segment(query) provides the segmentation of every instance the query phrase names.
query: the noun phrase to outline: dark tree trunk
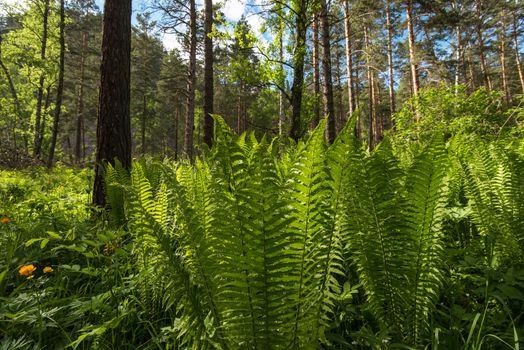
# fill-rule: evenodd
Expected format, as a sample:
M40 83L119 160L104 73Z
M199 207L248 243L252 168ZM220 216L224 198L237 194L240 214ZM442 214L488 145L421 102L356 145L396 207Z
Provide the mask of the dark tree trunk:
M59 35L60 47L59 70L58 83L56 99L55 105L53 125L52 134L47 163L48 168L53 166L54 156L57 140L58 135L60 118L62 102L64 83L65 55L65 17L64 0L60 0L60 22L59 29L60 33Z
M146 149L146 130L147 110L147 99L145 91L144 90L142 105L141 136L141 155L145 157Z
M324 113L327 118L326 134L326 138L329 143L333 143L336 136L336 129L333 91L332 74L331 49L330 40L330 26L328 18L328 12L326 0L320 0L321 9L320 16L320 26L321 32L322 50L323 92L324 102L323 100L324 109Z
M369 118L368 131L368 146L371 151L374 146L374 131L375 133L374 124L376 123L375 108L375 91L373 74L370 60L369 49L369 29L366 25L364 28L364 43L366 55L366 69L368 85Z
M509 104L511 99L508 82L507 76L506 57L506 36L505 11L502 12L503 17L500 24L499 34L500 50L501 77L502 86L502 90L504 94L506 102Z
M314 98L315 100L313 108L314 108L314 113L313 118L311 124L311 128L315 128L318 124L320 120L321 116L320 105L320 79L319 56L319 23L318 16L319 15L315 14L313 19L312 28L312 34L313 38L312 51L313 78L314 94Z
M131 0L106 0L104 8L104 26L102 44L101 82L100 86L99 107L97 130L97 147L93 196L93 204L104 207L106 203L104 183L104 168L107 163L114 164L116 160L126 169L131 169L131 141L130 118L130 64L131 42Z
M82 46L80 66L80 75L79 90L77 100L77 116L76 127L75 150L75 160L77 164L83 163L84 156L83 151L82 142L84 135L84 94L85 72L85 63L87 51L87 33L84 31L82 39Z
M44 91L45 74L43 71L40 76L37 94L37 100L35 117L34 136L33 157L39 158L41 154L41 148L43 137L44 130L43 126L42 117L42 106ZM43 27L41 43L40 56L42 63L45 61L46 57L47 43L48 21L49 12L50 4L49 6L50 0L45 0L44 4L43 21Z
M212 32L213 16L213 7L212 0L205 0L205 10L204 33L204 80L203 103L203 107L204 121L203 125L204 129L204 141L211 149L213 141L214 123L211 115L214 113L213 108L214 97L213 76L213 63L214 59L213 50Z
M196 56L197 42L196 38L197 24L197 18L195 0L189 0L190 21L189 24L189 64L187 78L186 116L185 124L184 151L185 155L192 161L193 157L194 131L195 92L196 76Z
M295 34L293 58L293 83L291 89L291 106L292 110L291 121L291 126L289 136L297 142L301 136L301 107L303 94L304 76L304 68L306 47L307 19L307 5L306 1L300 1L295 16Z

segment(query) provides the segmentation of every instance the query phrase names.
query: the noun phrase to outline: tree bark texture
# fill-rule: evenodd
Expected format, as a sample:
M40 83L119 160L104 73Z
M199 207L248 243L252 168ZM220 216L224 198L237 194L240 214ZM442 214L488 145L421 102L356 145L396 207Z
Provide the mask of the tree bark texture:
M187 158L189 158L192 162L193 156L194 134L195 95L196 75L196 60L197 40L196 36L197 28L197 17L195 0L189 0L190 21L189 24L189 63L187 75L187 86L186 109L184 145L184 152Z
M321 117L320 113L321 113L320 109L321 105L320 100L320 79L319 56L319 25L318 14L315 14L313 18L312 27L312 35L313 39L312 50L313 80L314 92L314 112L313 119L311 123L311 128L315 128L319 122Z
M492 91L491 80L489 76L488 69L485 56L484 47L484 42L482 28L481 8L482 6L481 0L475 0L475 6L476 24L477 40L479 52L480 65L481 67L481 72L483 76L484 84L487 90Z
M99 107L97 129L97 145L93 199L93 204L104 207L106 203L104 183L104 168L108 163L113 164L117 161L126 169L131 169L131 140L130 117L130 73L131 39L131 0L106 0L104 8L104 18L102 46L101 80L99 100Z
M387 37L388 43L387 41L388 61L388 82L389 94L390 110L390 114L393 115L396 111L396 106L394 86L393 69L393 56L392 37L393 31L391 19L391 15L390 4L391 0L386 0L386 20L388 36Z
M419 80L418 76L416 56L415 47L415 42L414 27L412 14L412 10L413 0L406 0L406 18L408 30L409 57L410 59L411 81L413 97L417 95L419 90Z
M336 136L336 129L333 91L332 74L331 49L330 40L330 25L328 17L328 10L326 0L320 0L321 9L320 12L320 23L322 47L322 67L323 77L322 81L323 85L323 98L324 114L327 118L326 133L326 138L329 143L333 143Z
M347 77L348 99L348 111L350 116L354 113L355 109L355 101L353 89L354 85L353 77L352 42L351 30L350 19L350 15L349 0L344 0L344 18L345 40L346 57L347 71Z
M213 139L214 123L211 115L214 113L213 108L214 97L213 64L214 59L213 50L212 32L213 16L212 0L205 0L204 40L204 80L203 103L203 107L204 121L203 125L204 131L204 141L210 149L212 147Z
M60 12L59 39L60 47L59 70L58 82L54 114L53 126L51 139L47 164L48 168L53 166L53 164L59 128L62 102L64 85L65 56L65 9L64 0L60 0Z

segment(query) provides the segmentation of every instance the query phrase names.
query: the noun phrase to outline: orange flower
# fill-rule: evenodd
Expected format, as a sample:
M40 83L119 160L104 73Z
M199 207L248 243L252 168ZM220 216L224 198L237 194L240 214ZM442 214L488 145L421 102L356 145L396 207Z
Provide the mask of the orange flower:
M4 224L8 224L10 221L10 219L6 217L5 217L1 219L0 218L0 223Z
M32 274L36 269L36 267L34 265L30 264L28 265L26 265L22 266L19 270L19 274L22 276L30 277Z
M54 271L52 267L50 266L46 266L45 268L44 266L43 272L46 273L52 273Z

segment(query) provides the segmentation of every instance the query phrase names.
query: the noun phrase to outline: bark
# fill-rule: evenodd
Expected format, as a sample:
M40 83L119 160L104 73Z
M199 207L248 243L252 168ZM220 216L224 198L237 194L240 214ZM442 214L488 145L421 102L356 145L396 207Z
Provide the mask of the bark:
M290 135L289 136L297 142L301 135L301 109L304 80L304 69L306 46L307 18L307 5L306 1L298 1L298 8L295 15L295 33L293 59L293 82L291 90L291 105L292 109Z
M315 14L313 19L312 28L313 36L312 53L313 75L314 96L315 100L314 105L314 114L313 119L311 123L311 128L315 128L318 124L321 118L320 113L320 80L319 57L319 29L318 31L319 23L318 16L319 15Z
M204 40L204 80L203 103L203 107L204 121L203 126L204 130L204 141L210 149L212 147L213 139L214 124L212 116L213 112L214 93L213 80L213 63L214 59L213 54L212 27L213 21L213 15L212 0L205 0Z
M47 163L47 165L49 168L53 166L54 156L57 140L59 129L64 84L65 55L65 17L64 0L60 0L60 14L59 37L60 47L59 70L58 82L56 100L55 105L53 125L52 134Z
M501 75L502 90L504 94L506 102L509 104L511 99L510 94L508 83L507 75L506 58L506 26L504 18L505 18L505 11L503 11L503 17L500 26L499 31L500 53Z
M77 101L77 116L76 127L75 150L75 160L77 164L82 163L85 155L82 147L84 135L84 95L85 73L85 64L87 52L87 33L84 31L82 39L82 45L80 67L80 76L79 89Z
M336 136L336 132L334 102L333 92L332 73L331 51L330 38L330 24L328 18L328 10L326 0L320 0L321 9L320 16L320 23L322 47L322 66L323 78L322 82L323 88L323 98L324 114L327 118L326 134L326 138L329 143L333 143Z
M406 18L408 30L409 57L410 59L411 83L413 96L418 95L419 87L419 81L417 69L417 65L415 49L415 41L414 28L412 14L412 10L413 0L406 0Z
M482 30L481 11L481 0L475 0L475 8L476 22L477 39L479 51L479 55L481 70L483 76L485 88L489 91L493 90L492 89L491 81L489 75L484 50L484 43Z
M341 76L340 51L338 44L335 47L335 55L334 53L336 67L335 71L336 77L335 75L336 81L336 87L335 91L338 91L335 96L336 100L337 110L336 112L337 116L337 134L342 130L345 125L347 121L347 116L343 109L342 86L341 82L342 80ZM339 43L340 41L339 31L335 29L335 42Z
M524 76L520 59L520 54L519 49L517 19L515 13L513 13L513 40L515 52L516 65L518 73L522 91L523 95L524 93Z
M147 109L147 99L145 91L144 91L142 104L142 108L141 129L141 155L145 157L146 149L146 129Z
M21 115L21 107L17 92L10 73L9 70L4 63L2 59L1 46L2 39L0 36L0 67L6 78L8 83L10 93L13 99L14 115L14 121L12 133L13 133L13 144L15 149L17 149L17 144L16 139L17 141L16 129L18 125L18 119Z
M34 136L33 156L39 159L41 152L41 147L43 136L44 131L42 119L42 106L44 91L45 74L43 71L40 76L39 81L37 95L37 100L35 117ZM40 53L40 57L42 64L44 64L46 57L47 44L48 20L50 5L50 0L45 0L44 4L43 21L43 27Z
M355 109L355 99L353 89L354 84L353 79L352 41L351 32L350 20L349 5L349 0L344 0L344 15L345 39L346 55L347 71L348 103L349 109L348 111L350 116L354 113Z
M393 58L392 37L392 33L393 29L392 28L390 8L390 0L386 0L386 14L387 30L388 34L387 38L388 42L388 85L389 91L390 113L392 115L395 113L396 109L395 93L394 89L393 68Z
M364 40L366 60L366 69L368 85L368 94L369 114L368 137L368 146L371 151L374 147L374 126L376 117L375 116L375 91L373 74L370 60L369 45L369 29L366 25L364 28Z
M101 77L97 131L97 145L93 199L93 204L104 207L106 203L104 183L104 169L107 163L114 164L116 160L128 171L131 167L131 140L130 117L130 71L131 39L131 0L106 0L104 8L104 19L102 45Z
M285 78L281 83L281 90L279 90L279 120L278 124L279 130L279 135L281 138L284 134L285 112L285 97L283 89L285 84ZM282 72L284 71L283 62L284 58L284 54L283 50L284 46L283 39L283 26L281 21L281 25L279 37L279 49L280 71Z
M189 24L189 63L187 75L187 86L186 109L185 134L184 139L184 152L187 158L189 158L192 162L193 156L194 123L195 101L196 70L196 56L197 42L196 38L197 26L197 18L195 0L189 0L190 21Z

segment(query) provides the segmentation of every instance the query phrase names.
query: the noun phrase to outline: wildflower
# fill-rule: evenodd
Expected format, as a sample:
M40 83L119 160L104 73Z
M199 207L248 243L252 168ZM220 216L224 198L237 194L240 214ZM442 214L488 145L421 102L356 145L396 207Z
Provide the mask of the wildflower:
M19 274L22 276L30 277L32 274L36 269L36 267L32 264L28 264L30 265L25 265L20 268L19 270Z
M46 273L52 273L54 271L52 267L50 266L46 266L45 268L44 266L43 272Z
M1 219L0 218L0 223L4 224L8 224L10 221L10 219L6 217L5 217Z

